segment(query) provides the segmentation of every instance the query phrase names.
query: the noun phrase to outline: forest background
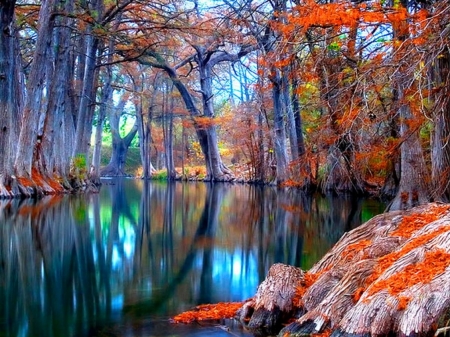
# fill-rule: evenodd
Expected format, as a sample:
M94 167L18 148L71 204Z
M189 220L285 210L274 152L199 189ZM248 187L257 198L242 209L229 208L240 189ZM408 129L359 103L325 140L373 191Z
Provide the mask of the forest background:
M337 1L287 0L155 1L124 0L30 1L5 0L0 5L0 197L27 196L65 192L77 189L96 189L101 175L122 176L128 149L132 143L139 148L142 165L141 177L149 178L153 169L165 167L167 179L192 176L210 181L229 181L240 180L302 189L370 194L392 200L391 209L407 208L430 201L447 201L449 196L449 61L450 6L446 1L409 0ZM100 161L105 132L111 135L111 156L108 164L102 168Z

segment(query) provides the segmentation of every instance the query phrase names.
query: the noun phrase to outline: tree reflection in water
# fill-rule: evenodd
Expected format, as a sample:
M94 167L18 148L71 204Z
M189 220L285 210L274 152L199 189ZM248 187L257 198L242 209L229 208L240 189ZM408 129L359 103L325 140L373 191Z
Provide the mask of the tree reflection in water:
M26 200L0 200L0 304L0 336L167 336L228 335L215 324L184 326L168 324L168 318L197 304L224 301L240 301L252 296L272 263L282 262L308 268L324 254L344 232L360 224L363 217L367 218L383 211L383 204L347 197L318 196L310 197L295 191L285 191L267 187L197 183L164 183L135 180L117 180L105 184L99 195L46 197L38 201ZM248 335L236 324L230 326L234 335Z

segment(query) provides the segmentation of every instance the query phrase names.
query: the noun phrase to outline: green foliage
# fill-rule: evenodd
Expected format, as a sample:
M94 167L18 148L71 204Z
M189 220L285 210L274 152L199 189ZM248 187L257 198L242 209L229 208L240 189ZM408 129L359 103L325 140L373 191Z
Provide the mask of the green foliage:
M86 157L84 154L77 154L73 159L72 157L71 170L71 174L75 177L82 180L87 178L87 173L88 173Z
M168 179L168 175L167 170L161 170L159 171L158 171L152 175L152 179L159 180L166 180Z
M328 45L328 49L332 51L339 51L340 49L340 44L337 42L333 42Z

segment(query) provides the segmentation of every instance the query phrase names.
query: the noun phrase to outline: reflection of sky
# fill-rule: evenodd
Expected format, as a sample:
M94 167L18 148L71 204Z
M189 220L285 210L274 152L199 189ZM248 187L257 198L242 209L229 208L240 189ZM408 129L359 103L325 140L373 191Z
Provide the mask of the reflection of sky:
M213 277L214 283L222 286L226 288L218 287L218 288L228 292L229 300L232 301L239 301L253 296L258 285L257 262L253 255L248 259L244 267L242 259L243 254L242 250L237 249L232 253L221 249L217 249L214 251L213 264Z
M121 217L119 222L118 235L119 236L118 240L113 243L112 260L112 266L114 270L121 268L125 262L123 259L130 260L134 257L135 243L135 230L131 222L124 217ZM105 255L107 251L106 247L108 243L110 232L110 226L109 224L111 219L102 219L102 224L101 224L104 248ZM95 227L93 211L91 207L89 218L91 233L94 233ZM95 262L98 263L98 257L96 243L93 239L93 249ZM106 256L102 257L106 259Z

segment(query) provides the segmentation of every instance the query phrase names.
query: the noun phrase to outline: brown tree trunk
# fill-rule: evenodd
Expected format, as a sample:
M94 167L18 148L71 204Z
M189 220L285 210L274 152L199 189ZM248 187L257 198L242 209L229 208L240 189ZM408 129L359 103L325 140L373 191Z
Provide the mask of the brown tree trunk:
M214 65L220 62L211 57L211 54L204 47L196 46L197 56L197 61L199 68L200 84L202 95L202 99L203 115L211 119L211 124L199 127L202 128L202 135L199 139L202 150L205 157L205 161L207 170L207 174L206 181L225 181L234 179L232 171L230 170L224 165L219 151L216 126L214 123L214 105L213 107L214 98L212 82L212 72Z
M99 40L91 35L88 35L86 51L87 57L82 81L83 85L81 92L81 96L79 106L77 113L76 128L75 141L73 149L72 156L74 158L78 155L83 155L86 159L86 165L88 165L87 156L88 158L88 152L90 145L90 131L92 127L92 119L91 112L95 102L95 88L94 83L96 78L96 56L99 44Z
M283 108L282 79L280 71L273 67L271 70L271 74L269 77L272 84L273 111L274 115L273 134L274 151L276 160L276 181L278 185L283 184L288 178L288 158L286 148L286 136L284 115L285 109Z
M399 66L394 79L394 86L396 102L394 102L398 110L400 125L400 129L399 134L401 139L400 152L400 179L397 193L389 206L389 210L407 209L428 202L431 196L430 189L430 176L427 169L419 136L420 124L420 117L414 114L410 105L409 99L405 94L414 84L414 74L415 68L410 65L408 55L414 47L411 42L407 40L409 36L409 30L408 23L406 20L398 23L393 23L394 35L395 41L401 42L400 46L394 49L394 59L398 61ZM406 9L408 1L402 0L401 3Z
M134 106L136 106L138 125L138 131L140 142L139 144L140 148L140 152L141 160L143 168L142 178L147 179L151 177L151 173L155 170L154 169L151 163L151 147L152 135L151 137L153 114L153 100L156 95L152 95L149 102L140 95L140 101Z
M174 161L173 146L173 117L174 105L173 88L173 84L168 81L164 81L165 90L164 91L163 105L162 126L163 131L164 151L165 164L167 172L167 176L169 180L176 180L176 173Z
M16 80L16 72L14 50L15 50L13 21L15 2L14 0L4 2L0 8L0 101L0 158L2 158L0 161L0 198L13 196L11 191L7 189L11 182L10 178L12 173L11 144L13 129L13 116L17 114L14 112L17 100L15 83L19 83Z
M69 18L62 16L57 18L59 24L55 30L53 41L55 45L53 49L55 51L52 75L48 92L48 101L42 133L38 137L42 138L40 145L36 147L34 155L36 163L38 161L39 171L50 180L58 179L64 185L57 191L62 191L63 187L68 190L71 188L68 182L69 165L70 161L69 155L66 149L71 147L71 143L66 140L65 133L72 128L72 123L68 126L65 125L67 111L70 111L68 100L68 95L70 84L67 80L70 75L70 68L72 65L70 61L70 38L72 30ZM61 9L71 13L74 5L70 2L66 2ZM58 187L54 184L54 188Z
M22 195L31 196L36 194L53 193L54 189L40 178L32 176L33 158L34 151L41 146L41 139L38 139L38 126L44 89L46 88L46 81L50 81L46 67L46 60L49 56L54 24L55 16L53 12L56 8L57 0L50 0L43 3L39 13L39 27L37 36L36 46L27 83L27 97L22 115L21 126L14 165L14 171L19 180L19 188ZM40 173L37 167L35 172Z
M431 170L432 188L432 195L434 200L446 201L450 201L450 148L449 144L450 138L450 84L449 80L450 70L450 54L447 48L441 51L434 61L434 66L431 70L431 77L430 82L434 82L434 86L440 89L434 97L435 105L433 118L434 122L434 128L431 141L431 160L432 166Z

